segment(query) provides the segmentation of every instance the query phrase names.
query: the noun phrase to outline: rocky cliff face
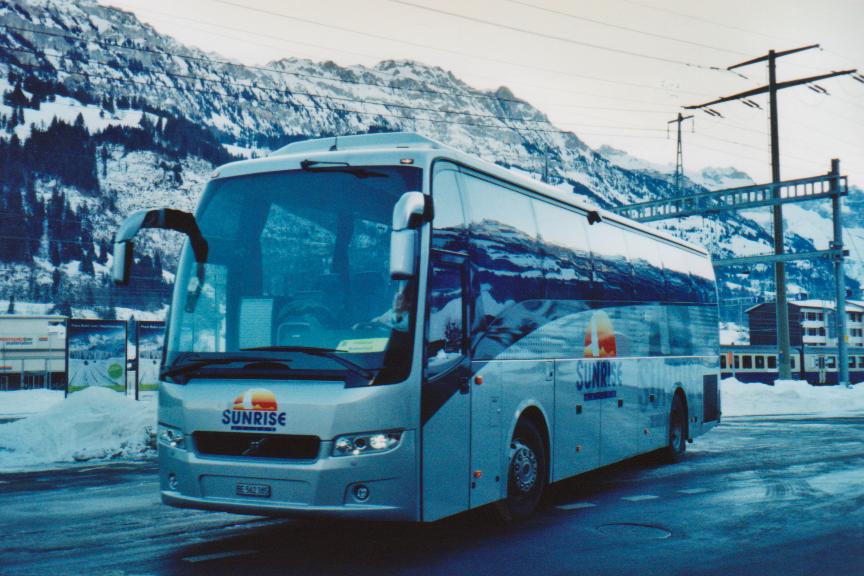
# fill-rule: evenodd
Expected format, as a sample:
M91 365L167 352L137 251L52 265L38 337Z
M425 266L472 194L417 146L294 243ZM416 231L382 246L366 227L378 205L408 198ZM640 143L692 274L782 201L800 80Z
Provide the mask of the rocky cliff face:
M557 129L544 114L503 87L495 91L478 91L445 70L407 61L386 61L370 68L288 59L257 67L241 66L181 45L140 22L131 14L89 0L0 1L0 171L0 213L9 242L0 251L0 308L10 300L45 302L86 313L112 315L118 306L159 310L167 300L178 240L168 234L150 234L144 241L140 269L145 281L134 295L116 293L106 280L110 259L107 245L119 220L134 208L158 205L192 208L212 167L237 157L260 155L289 142L310 137L402 130L421 133L519 172L539 177L548 156L550 181L582 199L604 207L672 195L669 173L591 150L576 134ZM717 254L770 251L770 239L761 221L741 216L714 220L693 219L664 225L673 232L709 246ZM756 270L744 284L734 276L723 277L722 295L756 294L770 289L770 273ZM792 281L811 293L828 286L827 270L792 268ZM687 180L693 189L742 177L729 172L717 171ZM790 249L812 249L814 235L796 228L789 236Z

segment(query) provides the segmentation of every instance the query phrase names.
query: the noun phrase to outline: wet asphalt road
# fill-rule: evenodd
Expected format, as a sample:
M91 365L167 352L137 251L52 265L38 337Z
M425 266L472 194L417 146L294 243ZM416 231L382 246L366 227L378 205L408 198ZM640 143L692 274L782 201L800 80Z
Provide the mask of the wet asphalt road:
M659 466L646 457L587 474L555 487L547 509L525 524L503 527L490 523L483 513L471 513L431 525L407 525L281 520L172 509L159 503L155 463L132 463L72 467L48 472L0 475L0 574L188 575L239 574L529 574L568 575L585 574L864 575L864 418L733 418L691 445L684 463Z

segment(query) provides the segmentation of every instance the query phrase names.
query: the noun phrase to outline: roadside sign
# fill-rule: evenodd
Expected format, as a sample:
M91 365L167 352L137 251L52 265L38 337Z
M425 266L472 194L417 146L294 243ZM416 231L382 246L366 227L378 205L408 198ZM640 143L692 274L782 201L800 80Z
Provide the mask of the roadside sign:
M137 366L136 375L136 399L150 399L155 397L158 390L159 372L164 342L165 323L160 321L138 321L136 329L136 345L137 349L136 362Z
M126 393L126 351L127 345L126 322L119 320L92 320L70 319L66 333L67 341L67 363L68 369L67 394L79 391L91 386L99 386Z

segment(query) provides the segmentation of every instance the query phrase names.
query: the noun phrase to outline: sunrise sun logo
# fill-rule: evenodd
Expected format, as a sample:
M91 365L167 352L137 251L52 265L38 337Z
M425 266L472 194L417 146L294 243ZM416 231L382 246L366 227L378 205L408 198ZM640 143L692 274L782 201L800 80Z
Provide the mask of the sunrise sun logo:
M595 310L592 315L588 326L586 330L584 344L584 356L589 357L598 358L615 357L617 353L614 328L610 319L606 312L602 310Z
M250 389L235 398L230 408L222 412L222 425L230 425L230 430L247 431L275 431L278 426L286 426L286 413L279 411L276 397L271 391L264 389Z

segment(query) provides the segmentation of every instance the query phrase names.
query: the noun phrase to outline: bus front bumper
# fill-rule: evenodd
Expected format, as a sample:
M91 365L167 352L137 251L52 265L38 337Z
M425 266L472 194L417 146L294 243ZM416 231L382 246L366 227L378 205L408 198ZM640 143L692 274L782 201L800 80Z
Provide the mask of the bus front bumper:
M418 485L414 431L406 431L398 447L386 453L330 457L331 443L323 442L319 458L313 462L291 462L271 459L201 457L193 452L160 446L160 481L162 501L170 506L221 511L243 514L275 516L324 516L376 520L413 521L419 518L417 499Z

